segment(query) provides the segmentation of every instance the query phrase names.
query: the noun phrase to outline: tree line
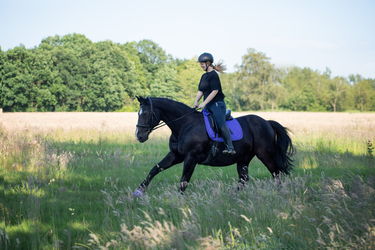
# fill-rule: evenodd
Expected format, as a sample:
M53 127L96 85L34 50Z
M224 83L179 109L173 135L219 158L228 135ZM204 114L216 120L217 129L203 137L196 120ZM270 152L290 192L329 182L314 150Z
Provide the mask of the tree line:
M121 44L105 41L94 43L81 34L70 34L63 36L48 37L42 40L39 46L29 49L22 45L5 51L0 50L0 108L7 112L60 111L136 111L138 106L135 96L154 96L171 98L191 106L195 98L200 78L203 73L195 58L189 59L179 59L167 54L159 45L150 40ZM346 77L332 77L329 69L323 72L306 68L293 67L285 68L276 68L264 53L249 48L243 57L240 65L236 65L236 72L220 75L228 107L235 111L262 110L323 111L375 111L375 79L366 79L357 74Z

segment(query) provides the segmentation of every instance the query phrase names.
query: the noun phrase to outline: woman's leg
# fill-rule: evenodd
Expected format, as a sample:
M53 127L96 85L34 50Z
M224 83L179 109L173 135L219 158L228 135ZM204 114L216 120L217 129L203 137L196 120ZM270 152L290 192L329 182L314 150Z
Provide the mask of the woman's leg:
M227 155L232 155L236 154L235 150L234 149L229 130L228 126L226 124L225 117L226 109L226 105L224 101L220 101L209 105L208 108L212 113L214 116L219 129L222 137L226 146L226 149L222 152Z
M224 124L220 129L222 137L226 146L226 150L225 148L222 153L228 155L232 155L236 154L236 151L234 149L230 134L229 129L227 125L228 124Z

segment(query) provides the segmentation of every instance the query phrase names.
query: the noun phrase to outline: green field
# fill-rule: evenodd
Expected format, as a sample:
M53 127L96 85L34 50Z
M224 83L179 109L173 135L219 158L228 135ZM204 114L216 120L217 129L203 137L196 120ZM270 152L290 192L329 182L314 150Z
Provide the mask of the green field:
M235 166L220 168L198 166L193 175L191 183L183 196L178 194L178 185L182 171L182 165L177 165L156 176L142 199L133 199L133 193L151 168L162 159L168 151L168 136L164 133L154 132L149 140L143 144L136 142L133 132L102 130L67 130L59 129L46 131L29 129L17 131L0 130L0 249L189 249L313 249L317 248L346 249L375 249L375 184L374 133L358 121L357 131L349 130L334 134L328 128L313 133L308 129L295 132L292 137L297 149L295 157L295 171L289 176L283 176L280 191L267 169L258 159L254 159L249 167L250 183L240 192L236 191L238 175Z

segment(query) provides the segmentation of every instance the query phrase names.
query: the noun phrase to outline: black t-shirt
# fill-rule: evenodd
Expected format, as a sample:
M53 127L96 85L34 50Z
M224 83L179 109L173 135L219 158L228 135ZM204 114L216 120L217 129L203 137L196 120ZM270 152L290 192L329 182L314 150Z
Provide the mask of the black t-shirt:
M221 83L219 77L218 73L214 70L210 72L208 72L203 74L200 81L198 89L203 92L204 97L204 101L206 99L213 90L219 90L215 97L212 99L210 103L214 103L215 102L224 100L225 96L222 91Z

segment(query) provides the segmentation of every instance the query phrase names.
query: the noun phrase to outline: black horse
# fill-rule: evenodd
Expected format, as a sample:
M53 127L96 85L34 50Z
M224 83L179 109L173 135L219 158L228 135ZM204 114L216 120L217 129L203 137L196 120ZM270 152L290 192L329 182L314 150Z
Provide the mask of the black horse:
M239 177L239 188L249 181L248 172L248 165L255 155L259 158L275 178L281 173L289 174L293 167L291 156L294 152L294 148L287 129L275 121L267 121L260 117L255 115L248 115L237 118L243 130L243 139L233 142L236 154L232 156L228 156L221 153L224 149L224 143L218 143L219 152L208 164L206 160L209 155L214 142L208 137L205 126L203 114L193 109L182 103L164 98L148 98L136 97L140 103L136 133L137 140L142 143L148 140L149 134L155 129L161 126L161 121L171 129L172 133L169 140L169 145L170 151L161 161L152 168L146 178L135 192L134 195L140 197L146 189L153 177L162 171L167 169L178 163L184 162L183 171L179 186L180 193L183 193L187 187L191 177L197 164L202 164L213 166L227 166L237 163L237 170Z

